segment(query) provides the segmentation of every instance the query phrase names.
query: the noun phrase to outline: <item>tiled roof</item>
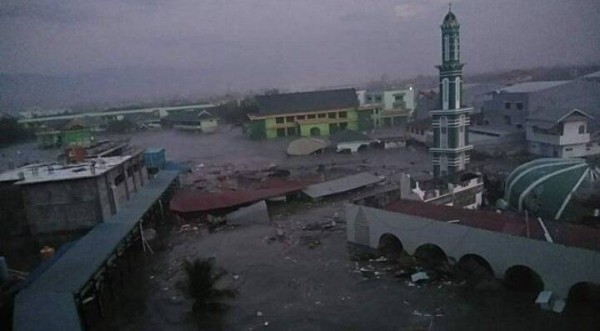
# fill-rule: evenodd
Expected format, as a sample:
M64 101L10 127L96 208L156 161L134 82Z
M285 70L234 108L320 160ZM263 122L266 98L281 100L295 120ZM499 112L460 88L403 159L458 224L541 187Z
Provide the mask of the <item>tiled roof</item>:
M520 215L479 210L471 210L449 206L429 204L420 201L404 200L399 200L387 205L384 209L391 211L445 222L458 220L461 225L517 236L524 237L532 239L545 241L544 231L538 221L532 217L528 221ZM549 221L543 221L551 237L555 243L570 246L593 250L600 251L600 230L593 228L561 222Z
M268 95L257 96L256 99L259 111L257 115L265 115L307 112L332 110L358 107L358 100L355 89L343 89L319 91L303 92Z

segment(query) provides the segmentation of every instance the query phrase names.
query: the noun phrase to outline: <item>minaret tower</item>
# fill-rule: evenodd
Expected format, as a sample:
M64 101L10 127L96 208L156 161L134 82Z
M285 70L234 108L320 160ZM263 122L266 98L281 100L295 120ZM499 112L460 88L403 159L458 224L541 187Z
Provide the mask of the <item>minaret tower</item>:
M432 118L432 127L434 135L434 145L430 150L432 156L434 177L440 177L450 175L464 170L469 162L469 152L474 147L468 143L469 112L473 109L462 106L462 68L464 64L460 62L459 25L458 21L450 9L441 26L442 34L442 64L438 66L439 72L439 98L438 109L430 111Z

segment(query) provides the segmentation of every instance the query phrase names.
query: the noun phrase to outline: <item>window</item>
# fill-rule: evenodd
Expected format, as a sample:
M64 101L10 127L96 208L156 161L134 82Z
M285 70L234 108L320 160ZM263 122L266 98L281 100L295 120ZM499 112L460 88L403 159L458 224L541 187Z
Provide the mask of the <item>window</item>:
M281 128L277 129L277 137L285 137L285 129Z
M511 125L511 117L507 115L504 116L504 121L506 125Z
M376 96L375 99L376 102L381 102L382 101L382 97L380 96Z
M324 118L328 115L324 113L320 113L319 115L318 113L318 118Z
M345 112L339 112L338 115L339 118L347 118L347 113Z
M445 35L444 38L444 42L443 40L444 46L444 61L448 61L450 60L449 57L450 50L449 41L449 35Z
M367 100L368 102L372 102L373 100L374 99L370 96L367 96Z
M304 120L305 119L305 115L299 115L298 117L297 115L297 120Z
M565 151L571 151L574 149L570 148L566 148Z
M294 127L288 127L287 130L287 134L288 136L295 135L296 133L296 128Z
M311 115L307 115L307 119L315 119L316 117L316 115L314 114L309 114Z
M121 174L117 176L114 180L115 185L118 186L123 182L125 178L124 175L125 174Z
M516 106L517 110L523 110L523 103L519 102L515 104L517 105Z
M446 148L448 147L447 130L447 117L444 116L440 118L440 148Z
M442 96L443 106L442 104L443 110L448 110L449 96L449 82L448 78L444 78L442 81Z
M454 58L457 62L459 59L459 39L458 35L455 35L454 40Z
M334 133L338 131L338 125L334 123L330 123L332 124L329 124L329 130L330 134Z
M579 132L579 134L584 134L585 132L585 127L584 125L580 125L578 130Z
M347 130L348 124L347 122L341 122L343 123L339 123L339 129L341 130L345 130L346 128Z
M333 119L337 118L336 117L336 113L328 113L328 118Z
M286 117L286 122L290 123L294 122L295 118L294 120L294 116L290 116Z
M276 122L277 124L281 124L284 123L284 117L276 117Z
M461 81L460 77L456 77L455 82L455 107L456 109L460 109L461 107Z
M511 109L511 104L509 102L505 102L504 108L507 110Z
M402 94L398 94L394 96L394 100L397 101L403 101L404 99L404 95Z

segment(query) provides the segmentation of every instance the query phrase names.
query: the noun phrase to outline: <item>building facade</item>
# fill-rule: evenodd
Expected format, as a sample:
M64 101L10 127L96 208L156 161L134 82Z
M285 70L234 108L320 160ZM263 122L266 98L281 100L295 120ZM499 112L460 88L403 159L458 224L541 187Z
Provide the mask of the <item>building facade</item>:
M577 109L556 109L553 111L546 111L532 114L527 118L526 125L526 136L529 152L532 154L547 157L559 157L563 158L576 157L581 157L600 153L600 143L592 140L589 133L588 122L593 119L589 114Z
M250 121L247 127L247 134L254 139L258 139L294 136L328 136L333 133L344 130L364 131L372 127L371 109L360 109L357 95L355 89L340 89L336 90L315 91L256 96L258 112L247 115Z
M122 205L127 201L142 187L148 182L147 170L144 164L142 150L129 155L94 159L73 165L41 164L35 164L11 170L0 175L0 184L20 188L20 193L23 198L24 212L26 216L26 227L33 236L46 234L75 232L89 229L120 211Z
M430 151L433 155L432 159L434 176L439 177L453 174L465 170L470 160L468 152L474 147L468 141L469 113L471 109L462 105L462 68L464 64L460 63L459 24L455 16L450 10L445 17L441 27L442 33L442 64L438 66L439 72L439 96L438 109L431 111L434 144Z
M397 90L369 90L357 92L359 97L360 105L365 111L371 111L371 119L373 128L384 127L388 127L404 125L411 119L416 107L414 89L411 87Z

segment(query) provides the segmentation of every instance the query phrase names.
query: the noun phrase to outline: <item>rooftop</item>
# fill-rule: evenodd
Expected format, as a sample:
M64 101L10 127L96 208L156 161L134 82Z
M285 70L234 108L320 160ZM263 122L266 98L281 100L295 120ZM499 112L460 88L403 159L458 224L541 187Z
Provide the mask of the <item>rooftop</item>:
M527 223L524 217L516 214L498 213L492 211L472 210L441 205L430 204L418 201L406 200L398 200L388 205L383 209L444 222L453 221L459 221L457 224L510 235L545 241L544 231L539 222L532 218ZM564 222L543 221L554 243L593 250L600 251L600 242L596 239L600 237L600 230L583 226L569 224Z
M341 109L358 107L358 99L355 89L352 88L348 89L342 89L291 93L256 96L259 111L257 115L264 115L309 112Z
M540 81L528 82L520 83L505 87L499 90L500 92L509 93L528 93L535 92L555 87L569 83L570 81L564 80L566 81Z
M142 151L138 151L132 155L118 156L97 158L76 164L68 164L68 165L52 163L40 163L23 166L0 174L0 182L13 182L18 185L24 185L55 181L90 178L102 175L111 169L130 159ZM94 169L92 172L92 165Z
M542 111L538 111L534 112L527 116L527 120L534 121L540 121L556 123L561 121L572 115L581 117L583 118L592 119L594 118L585 112L578 109L569 108L561 107L554 107Z

